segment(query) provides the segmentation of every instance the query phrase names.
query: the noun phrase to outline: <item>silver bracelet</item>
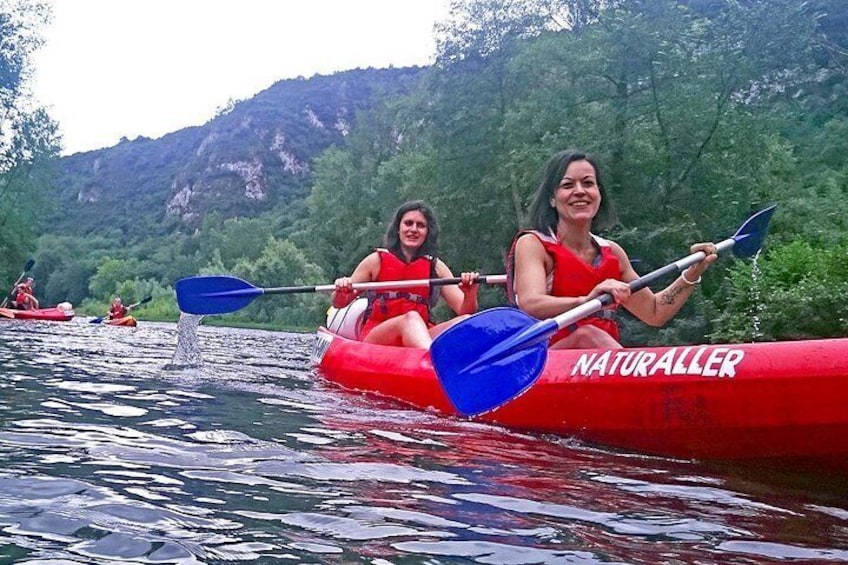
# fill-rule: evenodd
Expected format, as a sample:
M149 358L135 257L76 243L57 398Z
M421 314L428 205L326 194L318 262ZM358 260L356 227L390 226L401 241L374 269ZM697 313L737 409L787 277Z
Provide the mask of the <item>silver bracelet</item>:
M692 286L697 285L701 283L701 276L698 277L695 281L691 281L686 278L685 275L685 270L681 272L680 277L683 281L685 283L688 285Z

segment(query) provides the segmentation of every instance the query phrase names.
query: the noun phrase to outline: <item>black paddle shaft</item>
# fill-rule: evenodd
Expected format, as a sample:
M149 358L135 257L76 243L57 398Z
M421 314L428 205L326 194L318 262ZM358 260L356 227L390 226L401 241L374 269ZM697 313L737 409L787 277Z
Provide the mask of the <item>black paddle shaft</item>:
M287 294L304 293L331 292L336 289L334 284L329 284L325 285L310 285L263 288L254 288L246 291L245 294L256 294L257 292L261 294ZM432 279L428 279L423 283L431 287L435 287L459 284L463 280L459 277L451 277L453 278ZM505 279L504 275L482 275L477 278L477 284L503 284ZM380 283L359 283L364 286L373 285L377 286ZM400 283L409 283L413 281L394 281ZM391 282L386 282L384 286L391 287ZM234 291L229 295L237 295ZM354 288L358 285L354 284Z

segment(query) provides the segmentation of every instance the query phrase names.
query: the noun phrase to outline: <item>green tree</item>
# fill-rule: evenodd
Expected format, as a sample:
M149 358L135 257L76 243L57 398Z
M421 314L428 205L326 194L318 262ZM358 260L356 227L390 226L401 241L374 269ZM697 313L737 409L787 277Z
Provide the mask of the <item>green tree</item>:
M5 281L14 277L18 273L35 246L36 227L43 202L41 195L46 183L44 175L49 159L58 154L58 138L55 124L42 108L38 108L27 89L31 73L31 60L33 52L43 43L39 29L49 21L50 13L47 3L5 0L0 3L0 223L0 280Z
M205 218L197 235L198 243L198 258L202 261L211 257L213 252L217 250L218 256L226 268L230 268L240 259L254 260L259 257L266 243L271 236L271 229L268 223L259 218L235 218L223 219L218 213L212 213Z
M39 294L45 304L55 304L63 301L80 302L88 293L88 280L95 272L98 264L106 253L104 249L112 249L115 245L104 239L92 237L86 239L67 236L43 235L38 240L38 251L35 256L36 262L32 273L43 293Z
M754 263L739 263L734 267L725 296L727 307L723 309L711 337L715 341L749 341L803 339L815 337L842 337L848 334L848 264L845 260L848 255L848 239L835 246L821 247L800 239L771 249L767 255Z
M89 289L92 296L99 299L107 299L119 292L119 288L128 281L136 279L138 272L138 262L135 258L123 259L107 258L97 266L96 272L91 278L89 282Z
M233 271L248 280L259 286L295 286L317 284L323 282L324 274L321 268L310 262L305 253L289 241L283 241L272 238L264 248L259 258L255 261L242 261L236 264ZM317 297L313 294L293 294L284 296L269 296L258 300L237 314L238 319L277 324L282 327L302 326L311 327L323 322L322 317L328 306L327 297Z
M333 277L349 274L368 251L381 244L386 222L392 211L405 198L403 183L395 173L397 166L384 175L386 164L401 152L404 136L401 130L404 124L396 119L400 108L384 106L358 114L357 127L349 134L346 148L330 148L316 160L312 192L307 199L309 218L304 230L292 238L319 264Z
M500 166L514 148L510 134L503 126L521 88L520 77L513 72L511 61L529 38L537 35L554 23L549 3L529 0L506 0L496 1L470 0L451 3L451 19L437 27L437 59L426 88L426 114L429 170L419 178L420 194L433 205L442 220L443 233L442 250L451 263L458 263L464 254L473 260L461 262L469 268L487 271L499 270L510 238L519 225L522 214L519 192L525 187L510 182Z

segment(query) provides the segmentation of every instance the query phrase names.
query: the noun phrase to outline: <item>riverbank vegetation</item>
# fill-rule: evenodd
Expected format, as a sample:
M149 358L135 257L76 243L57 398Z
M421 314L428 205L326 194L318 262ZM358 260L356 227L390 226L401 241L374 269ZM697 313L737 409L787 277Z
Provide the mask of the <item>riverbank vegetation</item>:
M421 197L435 206L442 224L442 256L456 269L500 274L511 239L523 222L526 206L546 158L558 150L577 146L597 156L603 165L606 186L616 211L616 224L603 235L622 243L643 273L686 255L691 242L725 239L754 211L778 203L764 251L753 264L723 258L704 278L700 293L669 326L657 331L625 319L625 340L631 343L768 340L848 335L848 25L848 4L834 0L668 1L656 2L575 0L465 0L453 2L452 17L437 29L437 61L407 95L385 97L378 106L359 112L341 144L334 144L314 159L305 195L241 217L208 213L198 225L128 240L121 232L84 236L45 232L35 243L40 207L28 198L0 199L0 216L6 217L0 273L6 281L35 249L37 280L47 281L41 292L52 302L71 298L83 311L100 312L115 292L130 301L153 294L143 313L160 318L177 318L172 283L183 275L231 273L260 286L325 284L348 272L380 241L388 215L400 201ZM321 323L328 304L326 295L265 296L228 318L232 321L308 327ZM485 306L503 303L503 292L488 289L482 297ZM13 168L1 177L9 185Z

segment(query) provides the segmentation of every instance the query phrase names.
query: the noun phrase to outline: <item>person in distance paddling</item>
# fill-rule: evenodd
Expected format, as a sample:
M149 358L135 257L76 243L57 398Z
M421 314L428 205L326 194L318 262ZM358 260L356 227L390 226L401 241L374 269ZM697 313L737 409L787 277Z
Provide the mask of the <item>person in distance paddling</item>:
M119 319L127 317L129 315L130 309L123 304L122 300L119 296L115 296L110 306L110 310L105 317L106 320Z
M655 293L646 287L632 294L628 283L639 278L623 248L614 242L594 235L591 230L609 219L609 206L595 159L577 150L567 150L555 154L548 162L541 182L535 192L528 211L530 230L521 231L514 240L507 260L508 292L511 302L530 315L541 319L553 317L606 293L613 296L614 304L559 331L550 339L550 348L621 348L618 325L615 319L615 311L620 304L646 324L661 327L678 312L700 281L703 273L717 258L715 245L711 242L691 245L691 252L704 251L705 259L683 271L680 276L662 291Z
M22 310L39 309L39 302L34 294L34 279L28 276L25 281L16 285L12 293L14 297L11 303L12 308Z
M435 336L477 310L478 272L462 272L460 284L437 287L424 286L393 291L369 291L363 294L369 299L360 338L363 342L389 345L428 348ZM441 278L453 278L452 270L437 256L439 231L437 219L431 208L421 200L405 202L394 213L384 238L384 248L379 248L365 257L350 276L336 279L332 299L334 308L344 308L360 294L351 287L354 283ZM458 317L436 325L431 316L431 309L440 295Z

